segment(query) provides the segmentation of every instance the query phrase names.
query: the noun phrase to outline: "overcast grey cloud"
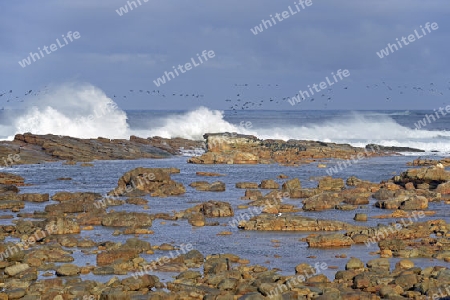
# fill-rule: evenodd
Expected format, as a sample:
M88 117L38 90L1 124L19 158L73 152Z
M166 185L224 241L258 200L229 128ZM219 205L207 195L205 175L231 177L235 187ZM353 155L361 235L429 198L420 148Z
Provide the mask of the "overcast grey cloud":
M100 88L110 96L117 95L116 101L123 109L188 109L202 105L217 109L227 109L229 105L225 100L243 92L245 101L266 97L279 99L261 108L274 110L311 109L322 109L325 100L309 101L293 106L280 98L293 96L309 84L318 83L338 69L349 69L351 76L333 87L333 99L328 104L328 109L432 109L448 102L450 93L449 55L449 25L450 5L444 1L401 0L397 1L317 0L309 7L257 35L250 30L275 13L280 13L294 6L294 1L205 1L165 1L151 0L121 16L115 11L128 3L124 0L26 1L3 1L0 5L0 74L2 91L13 90L18 93L52 84L75 81L88 82ZM157 88L152 81L179 64L184 64L204 50L212 50L217 54L214 58ZM39 48L48 45L70 31L79 31L81 38L23 68L17 63ZM428 22L436 22L440 28L382 59L375 54L397 39L410 34ZM143 94L128 94L129 90L159 90L168 96L164 99ZM445 95L414 91L412 87L418 85L428 89L431 84ZM172 93L201 94L205 97L171 97ZM26 102L1 104L13 107L27 106ZM234 84L248 84L247 89L239 88ZM402 93L396 87L408 85ZM266 86L258 89L257 84Z

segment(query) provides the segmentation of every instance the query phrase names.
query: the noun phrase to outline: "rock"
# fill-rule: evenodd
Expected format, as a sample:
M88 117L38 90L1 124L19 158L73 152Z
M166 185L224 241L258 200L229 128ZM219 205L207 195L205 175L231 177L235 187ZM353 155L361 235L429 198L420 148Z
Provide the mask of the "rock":
M428 190L430 189L430 184L426 183L418 183L417 185L417 189Z
M322 193L317 195L316 195L306 199L303 201L304 205L303 206L303 210L308 211L320 211L329 209L333 209L339 204L342 202L342 198L337 195L339 194L333 193Z
M133 249L125 249L121 250L112 250L104 251L100 253L97 254L96 260L97 266L101 267L104 266L109 266L109 265L121 262L125 262L129 261L138 256L138 251L137 251Z
M9 209L14 211L15 210L19 210L24 208L25 206L24 202L22 201L16 201L12 200L10 201L0 201L0 210L7 210Z
M156 276L147 274L145 274L137 278L130 277L122 280L121 283L123 286L132 291L137 291L146 288L146 289L150 289L154 288L159 280Z
M296 274L300 274L304 275L309 276L316 273L316 269L310 265L306 263L301 263L295 267L295 272Z
M31 267L27 264L18 264L8 267L6 267L4 271L5 273L6 274L10 276L14 276L20 273L29 269Z
M236 183L235 187L241 189L258 189L258 183L250 182L239 182L237 183Z
M373 144L369 144L364 148L368 149L371 148L373 152L374 148L375 149L378 151L395 152L425 152L425 151L420 149L407 147L389 146L385 146Z
M180 273L176 278L177 279L192 279L201 278L202 276L202 274L201 273L197 271L193 271L189 270L190 271L185 271Z
M218 201L212 201L212 200L195 206L194 207L189 209L184 212L186 214L197 213L201 213L205 215L203 216L210 217L227 217L234 216L234 212L230 204L226 202Z
M175 170L164 168L144 168L140 167L127 172L118 180L118 186L112 191L107 194L110 196L141 196L147 194L153 197L164 197L184 194L186 190L182 184L171 180L170 174L174 172L179 172L179 169Z
M101 225L105 226L118 227L148 227L152 226L152 216L148 214L143 213L127 212L112 212L107 214L102 218Z
M241 300L262 300L267 299L259 293L255 293L257 292L253 293L249 293L242 296L236 299Z
M79 274L80 272L80 268L73 264L64 264L56 268L56 275L59 276L74 276Z
M348 211L352 210L356 210L358 207L359 206L344 204L340 204L335 206L335 209L340 210Z
M19 190L15 185L7 184L0 184L0 194L8 193L9 192L11 194L16 194L20 191Z
M409 182L405 184L405 189L408 190L415 190L415 188L414 183L410 182Z
M20 195L22 201L33 202L44 202L49 201L49 194L28 193L24 194L19 194L19 197Z
M413 261L407 259L403 259L396 263L395 267L396 269L405 270L413 268L415 265Z
M55 217L57 218L49 218L46 227L48 228L52 228L52 234L56 235L65 234L76 234L81 232L79 224L69 218L59 217Z
M367 267L370 269L376 269L376 268L388 271L390 270L390 261L386 258L377 258L379 259L374 259L367 262Z
M112 267L97 267L91 272L95 275L113 275L115 272L114 268Z
M366 205L370 203L368 198L364 197L357 197L356 195L356 197L344 200L344 203L351 205L356 206Z
M245 193L244 197L241 197L242 200L256 200L263 197L261 191L257 190L249 190L249 189L245 191Z
M418 282L417 277L417 275L413 274L402 274L395 278L395 284L396 284L401 287L405 290L409 290L415 286Z
M26 294L26 289L22 288L13 288L15 289L6 290L7 299L6 297L6 299L10 300L19 299L23 298Z
M340 247L348 247L355 243L353 241L350 237L337 233L335 234L321 235L315 236L311 236L306 238L306 242L307 242L309 247L319 248Z
M132 197L134 198L130 198L126 200L126 203L136 205L145 205L149 202L148 201L142 198L136 197Z
M425 184L423 183L429 184L431 188L436 188L440 184L445 182L450 181L450 172L445 170L446 169L436 167L435 165L431 167L427 167L418 169L410 169L393 178L395 183L400 184L404 186L406 183L411 182L419 188L418 184Z
M99 201L94 203L93 201L85 200L69 200L56 204L50 204L45 207L45 211L53 214L53 215L57 214L58 215L64 213L76 213L87 212L95 210L100 208L98 208L95 206L102 202ZM113 203L109 202L108 204L110 205ZM124 203L123 202L119 200L120 203Z
M169 145L175 146L177 140L166 140L166 145L162 146L160 141L154 138L150 139L143 139L131 136L129 140L121 139L108 139L104 138L90 139L82 139L65 136L49 135L35 135L28 132L23 134L17 134L12 142L2 142L3 146L21 147L20 152L20 163L38 163L46 161L68 160L74 162L86 162L96 160L129 160L143 158L166 158L179 153L178 148L176 150ZM190 141L190 143L200 145L199 142Z
M52 196L52 200L60 202L71 201L69 200L83 201L90 202L101 199L103 198L101 194L97 193L87 192L77 192L73 193L69 192L58 192Z
M292 179L283 183L282 187L282 191L290 192L293 190L297 190L301 189L301 183L299 179L297 178L293 178L295 179Z
M289 197L292 198L309 198L318 194L321 193L318 189L299 189L297 190L291 190L290 193Z
M225 183L218 181L210 184L207 182L202 181L200 182L194 182L189 185L199 191L205 191L220 192L225 191L226 187L225 188Z
M387 200L394 197L395 195L395 193L394 192L384 188L382 188L380 189L372 195L373 198L379 200Z
M438 193L441 193L442 195L446 195L450 194L450 181L444 183L442 183L438 185L435 191Z
M149 242L140 240L136 238L131 238L127 240L126 243L121 246L120 246L119 250L131 250L139 252L137 253L142 253L152 249L151 245ZM165 249L160 249L163 250Z
M339 178L335 179L329 176L328 176L323 178L319 181L318 188L319 190L326 191L341 191L344 187L344 180Z
M273 180L262 180L260 185L258 186L262 189L279 189L279 184Z
M189 163L206 164L259 164L277 163L290 165L305 162L313 162L317 159L325 158L329 159L330 157L346 159L352 155L365 154L366 150L362 148L356 148L346 144L340 144L306 141L290 140L286 142L281 140L261 140L254 136L225 132L227 133L208 133L204 135L207 147L207 152L201 156L193 157L188 160ZM387 155L381 151L378 153L373 153L372 156L376 156Z
M391 209L395 210L399 209L406 210L422 210L428 208L428 199L422 196L411 195L411 196L407 195L405 196L401 196L387 200L381 200L376 202L374 206L384 209Z
M188 216L188 221L192 226L201 227L205 226L205 217L203 213L193 213Z
M24 180L26 180L22 177L21 176L10 173L0 172L0 184L2 185L6 185L23 186L24 184Z
M367 221L368 219L368 218L367 214L362 213L358 213L356 214L355 215L354 220L357 221Z
M345 267L345 270L363 270L364 268L364 264L360 259L352 257L347 263Z
M393 257L393 253L392 250L386 249L382 250L381 249L380 256L382 258L389 258Z
M376 184L371 182L362 180L358 178L355 176L351 176L346 180L346 184L347 186L364 187L370 187L376 185Z
M427 198L420 196L413 196L400 203L400 205L399 209L406 210L423 210L428 208L428 202Z
M211 177L222 176L226 176L223 174L218 173L206 172L196 172L196 175L199 176L206 176Z
M350 224L339 221L327 220L318 220L297 215L284 215L280 217L277 217L273 215L266 214L262 214L240 223L238 227L247 230L265 230L270 231L274 230L293 231L330 231L347 230L359 228Z

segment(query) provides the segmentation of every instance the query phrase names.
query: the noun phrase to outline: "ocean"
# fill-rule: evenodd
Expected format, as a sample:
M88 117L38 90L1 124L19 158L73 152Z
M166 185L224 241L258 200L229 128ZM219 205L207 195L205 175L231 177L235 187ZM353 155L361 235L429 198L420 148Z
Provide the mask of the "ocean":
M82 138L129 138L130 134L142 137L159 136L167 138L181 137L189 139L202 140L203 133L224 132L235 132L254 135L263 139L283 139L316 140L326 142L345 143L360 147L373 143L385 146L397 146L417 148L424 150L429 154L437 153L445 155L450 153L450 114L437 118L433 111L344 111L328 110L306 111L302 110L290 111L246 110L231 111L227 110L217 110L201 107L186 111L131 110L125 111L118 108L110 109L108 104L100 103L88 109L68 106L59 109L49 106L32 108L27 111L0 111L0 139L11 140L16 133L31 132L37 134L49 134L66 135Z
M423 149L426 153L404 153L399 156L366 158L332 175L344 179L353 176L374 182L387 180L407 169L407 163L419 156L437 159L450 153L450 116L440 118L428 123L420 129L416 129L419 120L423 120L430 111L275 111L259 110L223 111L200 107L189 111L123 110L111 107L110 100L103 98L89 105L60 105L56 108L48 105L38 106L26 111L0 110L0 139L11 140L16 133L31 132L37 134L49 133L84 138L128 138L131 134L143 137L158 136L169 138L178 137L200 140L205 132L236 132L253 135L265 139L296 139L343 143L360 146L372 143L388 146L399 146ZM281 183L277 176L281 174L300 179L303 187L316 187L318 177L327 176L326 169L318 168L316 163L297 167L274 165L196 165L187 163L189 152L181 156L161 160L147 159L128 161L93 161L94 167L68 166L60 162L35 165L15 165L1 170L24 176L29 185L20 188L22 193L50 193L50 196L59 191L74 191L96 192L105 194L117 185L117 180L126 172L137 167L175 167L181 170L180 174L173 174L171 178L184 184L188 190L184 196L165 198L149 197L149 213L180 211L209 200L219 200L231 203L237 216L247 210L239 210L237 206L247 203L239 198L244 195L244 190L235 188L235 183L242 181L259 182L264 179L274 179ZM230 218L218 218L219 226L191 227L186 220L170 221L155 220L152 229L156 234L139 237L153 244L171 242L175 245L190 243L203 254L224 253L236 254L252 263L279 269L282 274L294 274L294 267L301 262L323 262L342 270L348 259L335 259L336 254L358 257L364 261L377 257L370 254L377 246L354 245L350 248L320 250L308 247L301 239L307 236L310 232L260 232L242 231L229 226ZM376 200L372 199L370 204L355 211L298 212L302 215L320 219L339 220L356 224L353 218L355 212L366 212L369 216L385 214L390 212L371 208ZM199 192L188 186L192 182L206 179L195 175L196 171L217 172L227 176L205 180L220 180L226 183L227 191L222 193ZM113 235L113 229L97 226L93 231L82 231L81 237L98 241L124 241L133 236ZM96 255L76 248L66 248L74 251L75 264L82 266L88 264L95 265ZM445 203L432 202L428 210L437 211L435 216L423 219L449 218ZM27 203L21 213L43 211L45 207L40 203ZM126 204L119 207L112 207L108 210L142 211L142 207ZM390 219L370 219L363 225L372 226L391 223ZM105 282L112 277L87 274L80 277ZM142 255L145 259L152 260L167 254L157 250L153 255ZM429 259L413 259L417 266L429 266ZM301 199L285 199L282 201L302 207ZM173 274L157 272L157 276L167 282ZM334 278L335 269L328 269L324 272L330 279ZM231 236L221 236L216 234L224 230L233 232ZM328 168L336 165L336 160L324 161ZM59 181L58 177L71 177L71 181ZM12 220L3 219L0 224L10 224ZM399 259L394 257L391 261L392 267ZM6 241L17 242L17 239L7 238ZM440 260L439 265L449 265Z

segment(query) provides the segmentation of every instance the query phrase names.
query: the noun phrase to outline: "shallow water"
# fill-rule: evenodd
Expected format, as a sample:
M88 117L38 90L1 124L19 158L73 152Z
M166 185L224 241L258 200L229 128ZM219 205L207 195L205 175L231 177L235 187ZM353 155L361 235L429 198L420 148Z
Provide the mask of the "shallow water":
M289 167L274 165L197 165L185 163L189 157L175 157L163 160L147 159L128 161L94 161L94 167L66 166L60 162L35 165L14 166L13 168L2 170L23 176L30 186L20 187L22 193L49 193L51 196L58 191L84 191L105 193L111 190L117 185L117 181L124 173L137 167L175 167L181 170L180 174L172 174L172 179L186 185L187 192L182 196L162 198L146 196L151 213L179 211L209 200L225 201L232 204L236 215L247 210L237 210L237 205L248 202L240 199L246 190L235 188L235 183L242 181L259 182L264 179L274 179L281 184L284 180L276 179L279 174L286 174L290 178L299 177L303 187L317 187L317 177L326 176L326 169L317 168L317 164ZM155 219L151 228L155 233L151 235L140 235L140 239L148 241L153 245L169 242L176 246L188 243L205 255L217 253L233 253L245 259L249 259L251 263L279 269L281 274L291 275L295 273L295 265L306 262L312 265L325 262L329 266L337 266L341 271L350 257L358 257L364 262L377 257L368 253L379 249L376 245L371 246L359 245L350 248L330 249L325 250L310 248L301 239L307 236L310 232L281 232L243 231L230 227L227 223L234 218L217 218L209 221L219 221L221 226L191 227L186 220L168 221ZM416 158L411 156L396 156L394 157L380 157L364 159L333 176L345 179L354 175L362 179L377 182L389 179L407 169L406 163ZM366 226L391 223L395 219L371 219L370 216L386 214L390 212L373 207L374 199L371 204L355 211L342 211L332 210L320 212L298 212L302 215L322 219L339 220L354 224L353 217L356 212L368 213L370 221L358 224ZM80 237L100 242L108 241L123 242L135 236L129 235L112 236L115 229L97 226L91 231L82 231ZM226 192L200 192L188 186L191 182L205 180L210 182L218 180L225 182L227 187ZM66 248L74 251L75 264L82 266L88 264L95 265L96 255L84 254L80 249ZM437 211L436 215L420 220L443 218L448 220L448 210L446 204L430 203L429 210ZM47 203L26 203L26 207L20 213L42 211L46 205L58 202L51 201ZM425 259L412 259L420 267L437 265L448 266L444 261ZM126 204L121 206L111 206L108 210L144 211L140 206ZM89 274L80 276L84 279L93 279L104 282L108 281L114 275L100 276ZM198 171L216 172L227 175L222 177L201 177L194 174ZM153 260L169 254L163 251L155 251L154 255L141 255L148 261ZM291 203L301 207L302 199L284 199L284 203ZM170 280L171 273L154 272L164 281ZM336 270L328 269L323 272L332 280ZM231 231L233 235L217 236L220 231ZM58 177L72 177L71 181L59 181ZM11 224L12 219L0 220L0 224ZM347 254L347 259L334 258L338 254ZM327 167L335 165L337 161L327 161ZM279 247L274 247L272 240L279 240ZM391 262L393 267L398 260L394 258ZM11 215L11 212L2 212L1 215ZM314 255L317 258L306 258ZM18 239L6 239L14 241Z

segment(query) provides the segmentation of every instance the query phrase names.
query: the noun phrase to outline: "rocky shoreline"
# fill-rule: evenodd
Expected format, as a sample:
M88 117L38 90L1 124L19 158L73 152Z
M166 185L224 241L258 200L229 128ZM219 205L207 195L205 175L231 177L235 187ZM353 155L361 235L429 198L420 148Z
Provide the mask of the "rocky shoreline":
M183 171L177 168L135 168L123 174L107 195L94 192L22 193L21 188L27 184L26 178L8 173L0 173L0 206L3 210L2 219L14 219L9 225L0 225L0 245L1 299L257 299L433 299L446 296L450 290L450 270L442 266L417 267L412 259L427 258L450 263L450 223L443 219L421 220L434 213L428 209L430 203L450 203L450 172L445 170L448 160L434 161L416 160L411 165L425 167L413 168L378 183L361 180L356 177L338 178L327 176L318 178L316 188L303 188L301 180L281 175L273 179L261 178L261 182L235 182L235 187L241 190L244 203L236 208L226 201L210 200L168 213L152 213L151 199L182 196L187 192L186 186L171 177ZM373 247L376 258L364 262L357 258L349 258L344 269L337 269L332 280L322 272L336 268L317 259L311 265L300 257L290 271L295 275L280 275L278 270L259 265L251 265L248 260L232 253L202 253L188 244L176 245L172 240L157 245L146 241L157 230L153 223L185 220L192 229L208 226L228 225L220 219L226 219L229 226L245 231L281 231L304 232L308 235L298 242L312 249L345 248L360 244ZM196 142L183 140L145 139L133 138L128 141L99 139L85 140L50 135L36 136L26 134L17 136L13 142L1 142L0 149L6 153L17 147L23 163L64 160L83 162L98 159L163 158L178 154L178 147L202 147ZM303 141L262 141L250 136L235 136L225 142L215 140L219 135L206 135L209 151L199 157L192 157L189 162L204 164L259 164L292 162L300 164L328 158L348 159L349 155L368 154L364 149L335 144ZM357 225L348 222L303 216L306 212L353 211ZM228 187L222 180L193 181L188 185L198 192L226 193ZM395 219L390 225L366 226L367 214L356 211L371 204L373 210L390 213L376 217ZM111 229L114 236L124 235L125 243L109 241L106 236L95 239L81 238L80 234L96 228ZM73 263L75 250L95 256L95 265L80 266ZM169 282L163 283L154 272L170 272L178 274ZM79 278L88 274L109 276L105 283ZM192 176L222 177L227 174L195 171ZM149 262L142 256L160 251L167 254ZM30 214L21 212L27 204L37 205L39 209ZM139 207L138 212L121 211L124 203ZM217 235L233 237L232 231L224 230ZM400 258L393 269L389 264L392 258ZM101 158L101 154L93 154L100 149L108 154ZM12 237L21 241L17 243L4 240ZM392 152L380 152L372 155L392 155ZM275 179L284 181L280 185Z
M267 164L276 163L290 165L310 163L322 159L358 159L395 154L400 151L422 151L417 149L407 148L386 147L375 145L369 145L365 148L353 147L347 144L326 143L313 141L303 141L261 140L256 137L232 133L217 133L204 135L205 141L196 141L179 138L168 139L159 137L143 138L132 136L128 140L122 139L109 139L100 137L96 139L80 139L67 136L47 135L37 135L29 133L15 135L14 141L0 141L0 156L3 160L0 165L33 164L56 161L81 162L89 162L95 160L130 160L148 158L166 158L176 155L181 155L182 151L191 151L206 150L201 156L189 158L188 162L198 164Z

